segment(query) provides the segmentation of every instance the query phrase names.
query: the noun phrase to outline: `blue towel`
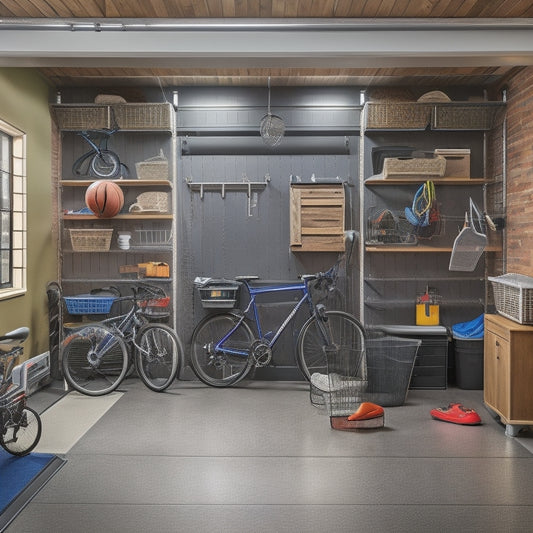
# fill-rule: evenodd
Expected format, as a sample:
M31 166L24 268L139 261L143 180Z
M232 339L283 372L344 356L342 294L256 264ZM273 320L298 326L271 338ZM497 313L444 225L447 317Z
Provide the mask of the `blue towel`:
M484 337L484 313L479 316L471 321L467 322L459 323L452 326L452 332L454 337L461 339L479 339Z

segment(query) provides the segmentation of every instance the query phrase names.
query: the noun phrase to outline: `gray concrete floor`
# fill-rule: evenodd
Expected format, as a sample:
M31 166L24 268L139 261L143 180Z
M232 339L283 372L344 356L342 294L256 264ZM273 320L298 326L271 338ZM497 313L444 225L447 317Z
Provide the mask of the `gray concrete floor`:
M384 429L350 432L331 430L328 417L310 404L307 384L296 382L250 382L231 389L213 389L195 382L177 382L168 392L159 394L149 391L136 379L127 380L121 389L126 393L65 455L67 462L5 531L10 533L55 532L254 532L422 532L438 530L445 532L528 532L533 530L533 438L529 432L517 438L505 437L504 428L483 406L482 392L456 389L409 392L405 406L386 408ZM431 420L429 410L456 401L477 410L483 420L483 425L468 427ZM29 403L44 401L38 392Z

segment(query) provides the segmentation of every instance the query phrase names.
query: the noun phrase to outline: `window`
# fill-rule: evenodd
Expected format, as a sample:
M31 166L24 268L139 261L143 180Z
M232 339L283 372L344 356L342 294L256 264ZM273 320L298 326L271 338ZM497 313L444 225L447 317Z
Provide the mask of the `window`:
M14 296L24 293L26 288L26 139L25 134L8 124L0 120L0 299Z

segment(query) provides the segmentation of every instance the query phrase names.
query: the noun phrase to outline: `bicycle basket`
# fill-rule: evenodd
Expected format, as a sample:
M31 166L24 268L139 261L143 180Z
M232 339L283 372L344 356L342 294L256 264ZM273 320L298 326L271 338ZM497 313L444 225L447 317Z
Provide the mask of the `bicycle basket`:
M170 302L170 297L163 297L159 298L152 298L145 300L140 300L138 303L141 310L142 314L148 318L155 318L159 319L166 318L170 316L170 312L169 308Z
M238 282L232 280L209 278L195 278L195 285L198 290L203 308L225 308L230 309L236 306L238 292L240 285Z

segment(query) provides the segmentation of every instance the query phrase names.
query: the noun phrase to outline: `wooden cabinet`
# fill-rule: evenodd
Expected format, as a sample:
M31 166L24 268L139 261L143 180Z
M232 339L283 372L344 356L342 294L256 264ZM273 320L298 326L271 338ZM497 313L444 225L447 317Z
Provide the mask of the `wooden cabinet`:
M533 425L533 389L530 385L533 381L533 327L519 324L499 315L485 315L484 363L484 400L486 405L501 417L502 422L506 424L506 434L514 437L523 426Z
M345 218L345 197L343 184L292 184L290 191L290 243L291 251L298 252L342 252L345 248L344 238Z

